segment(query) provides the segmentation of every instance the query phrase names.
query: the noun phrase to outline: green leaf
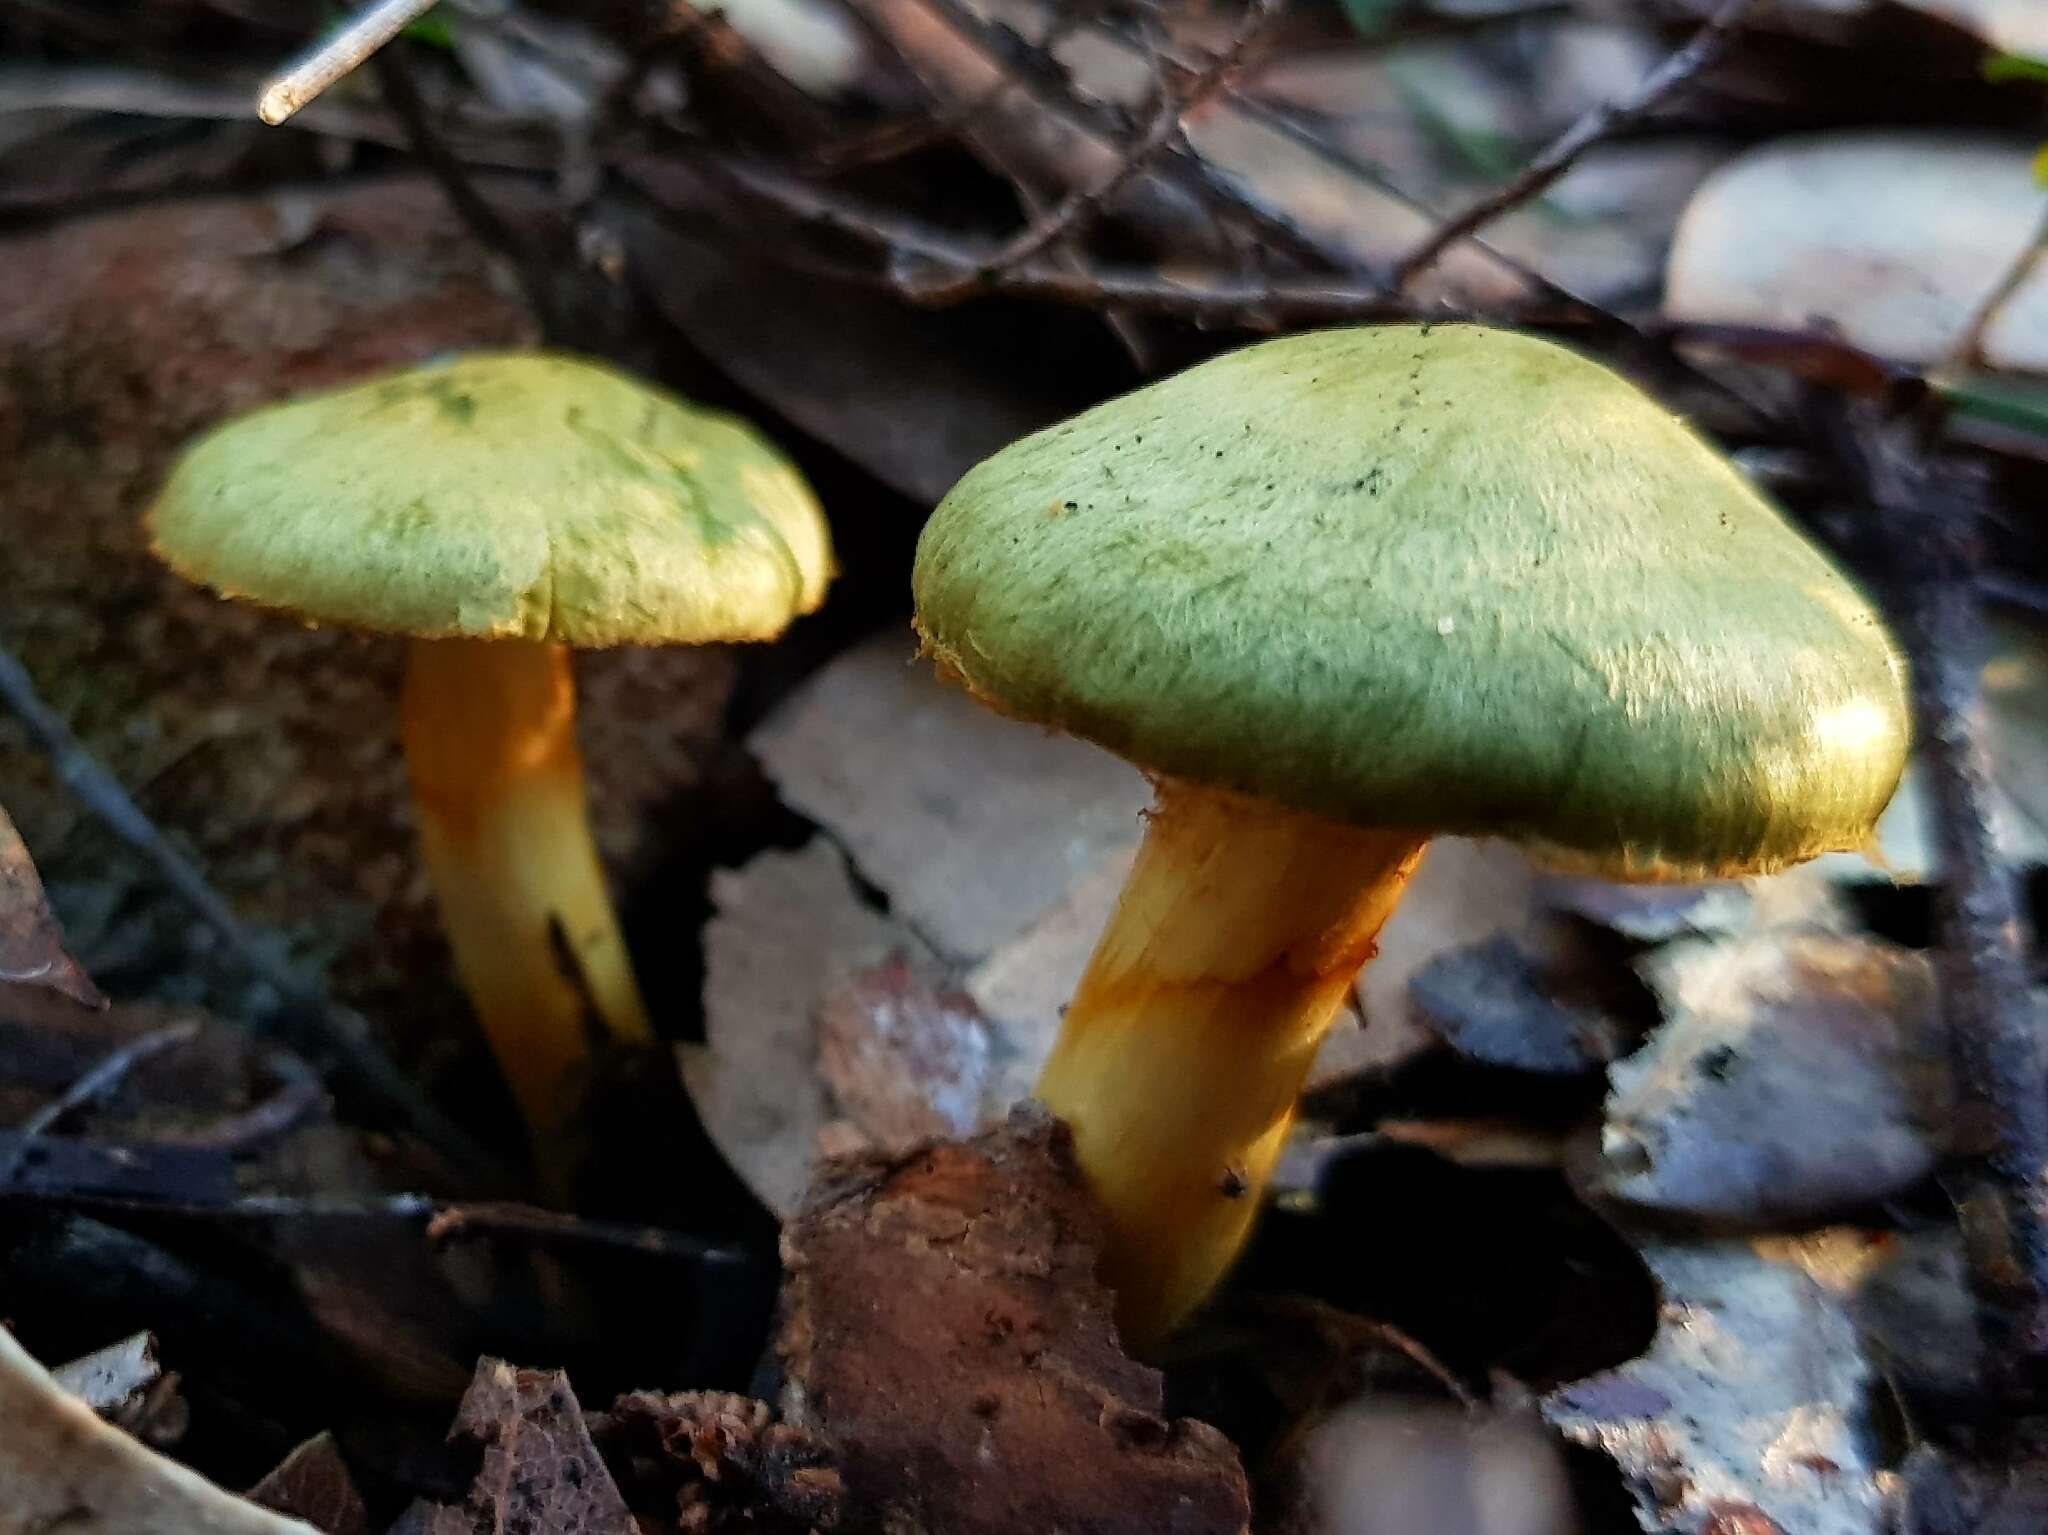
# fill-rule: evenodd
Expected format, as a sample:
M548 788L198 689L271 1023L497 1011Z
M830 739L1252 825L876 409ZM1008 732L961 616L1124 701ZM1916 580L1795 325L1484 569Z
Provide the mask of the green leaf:
M1998 52L1987 56L1982 68L1983 78L1993 83L2024 81L2048 83L2048 60L2007 52Z
M449 50L454 46L454 35L451 26L438 12L429 12L413 22L403 29L402 35L433 47Z
M1950 404L1957 415L1974 418L2032 435L2048 438L2048 383L1984 373L1975 373L1959 378L1932 380L1935 388Z
M445 51L452 49L454 38L452 27L439 11L429 11L404 27L399 35ZM339 7L330 3L322 6L323 30L330 34L338 31L355 16L352 9Z
M2037 154L2033 163L2033 167L2035 178L2041 185L2048 186L2048 146L2044 146Z
M1377 37L1386 29L1387 25L1402 8L1405 0L1341 0L1341 8L1354 29L1365 37Z

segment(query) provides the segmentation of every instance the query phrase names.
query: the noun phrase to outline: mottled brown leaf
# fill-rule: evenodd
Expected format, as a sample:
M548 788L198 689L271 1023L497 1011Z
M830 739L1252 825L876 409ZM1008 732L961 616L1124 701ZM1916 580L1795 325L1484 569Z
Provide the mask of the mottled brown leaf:
M500 1359L480 1359L474 1380L458 1409L451 1437L473 1441L484 1448L483 1463L465 1503L479 1530L494 1535L636 1535L633 1520L611 1476L594 1447L575 1396L564 1372L519 1369Z
M251 1501L278 1512L298 1517L329 1535L367 1535L369 1514L332 1435L324 1432L303 1442L246 1494Z

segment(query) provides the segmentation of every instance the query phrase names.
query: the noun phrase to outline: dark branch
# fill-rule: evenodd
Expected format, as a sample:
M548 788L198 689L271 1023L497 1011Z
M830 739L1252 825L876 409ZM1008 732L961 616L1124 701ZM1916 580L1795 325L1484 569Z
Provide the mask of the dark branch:
M1981 559L1979 490L1930 454L1929 421L1884 416L1873 406L1845 410L1842 453L1880 516L1880 537L1893 558L1899 632L1907 649L1935 843L1941 855L1938 968L1946 1036L1956 1080L1958 1164L1950 1175L1978 1310L1990 1405L2039 1408L2048 1389L2048 1077L2037 1032L2015 893L1990 834L1988 776L1974 720L1985 635L1977 568Z

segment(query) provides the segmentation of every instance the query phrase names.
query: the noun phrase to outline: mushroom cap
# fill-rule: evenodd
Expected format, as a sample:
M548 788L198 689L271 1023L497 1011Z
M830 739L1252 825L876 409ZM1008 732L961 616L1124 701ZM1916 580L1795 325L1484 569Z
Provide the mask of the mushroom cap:
M833 570L828 528L809 488L782 454L740 420L695 408L616 372L564 355L515 353L467 356L259 410L211 430L184 451L150 515L156 553L192 581L318 621L421 637L507 638L589 645L770 639L820 602Z
M1023 439L971 470L936 509L920 541L913 577L921 635L941 666L996 709L1088 737L1149 770L1356 824L1517 838L1565 866L1633 879L1733 877L1865 844L1902 771L1909 732L1901 659L1874 611L1843 576L1688 427L1615 374L1554 344L1472 325L1333 330L1275 340L1227 355Z

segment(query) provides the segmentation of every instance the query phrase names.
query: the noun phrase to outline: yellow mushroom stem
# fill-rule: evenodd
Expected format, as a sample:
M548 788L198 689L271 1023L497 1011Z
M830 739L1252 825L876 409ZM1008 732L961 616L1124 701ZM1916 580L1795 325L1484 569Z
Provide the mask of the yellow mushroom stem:
M567 650L560 645L516 640L413 640L401 707L401 733L421 828L424 853L456 964L483 1028L530 1126L544 1138L561 1129L569 1081L599 1039L644 1040L650 1035L645 1009L625 950L588 823L582 761L576 742L573 680Z
M1037 1095L1072 1127L1079 1164L1110 1217L1101 1275L1114 1292L1126 1341L1141 1347L1159 1338L1203 1301L1239 1252L1287 1134L1303 1081L1320 1044L1424 851L1425 839L1415 833L1358 829L1185 783L1162 783L1137 860L1067 1013Z

